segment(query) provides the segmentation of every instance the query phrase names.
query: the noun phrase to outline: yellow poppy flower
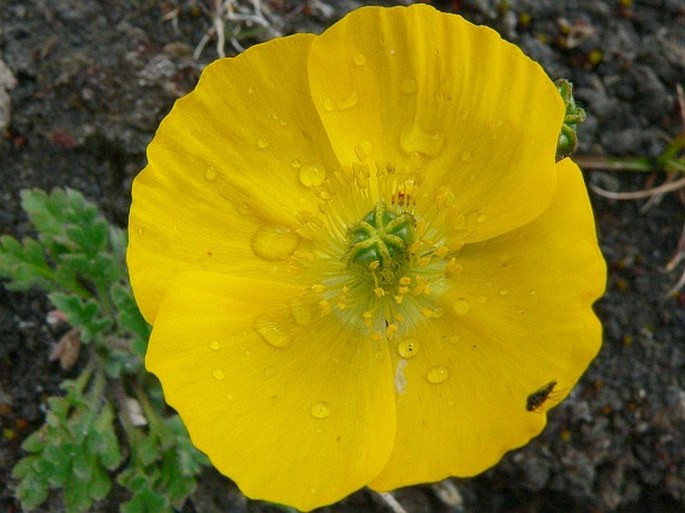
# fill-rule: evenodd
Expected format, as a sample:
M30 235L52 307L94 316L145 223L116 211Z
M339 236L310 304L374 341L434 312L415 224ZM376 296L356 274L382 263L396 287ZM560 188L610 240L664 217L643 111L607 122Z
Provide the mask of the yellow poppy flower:
M542 431L548 410L566 396L599 349L602 329L590 306L605 286L605 268L597 243L592 214L580 171L569 158L555 164L555 149L564 113L563 101L541 68L493 31L421 4L408 7L358 9L320 35L298 34L255 46L235 58L220 60L206 67L195 90L176 103L148 148L149 164L134 182L128 257L132 286L141 311L153 327L146 364L161 380L167 402L179 411L196 446L247 495L309 510L338 500L365 485L377 490L479 473Z

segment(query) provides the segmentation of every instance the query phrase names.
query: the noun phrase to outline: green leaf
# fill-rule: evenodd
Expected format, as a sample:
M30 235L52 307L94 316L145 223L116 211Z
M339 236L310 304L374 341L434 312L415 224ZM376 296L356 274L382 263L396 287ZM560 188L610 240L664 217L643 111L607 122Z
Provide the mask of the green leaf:
M99 304L93 299L89 299L85 300L76 295L65 294L61 293L53 293L48 296L50 300L54 305L65 313L70 324L80 330L82 342L88 343L111 326L112 321L103 317L99 311Z
M7 234L0 238L0 277L10 279L7 288L14 290L26 290L33 287L38 287L49 289L55 286L54 271L47 261L46 254L42 246L36 241L32 239L26 239L23 244Z
M114 284L111 290L111 294L112 300L117 310L117 320L120 328L134 335L133 349L140 358L144 357L150 332L150 327L142 316L137 306L129 289L120 284Z
M23 510L31 511L35 509L46 500L49 494L49 485L42 475L36 474L33 470L33 464L37 458L35 456L22 459L14 469L12 475L14 478L21 479L15 491L15 496L20 502Z

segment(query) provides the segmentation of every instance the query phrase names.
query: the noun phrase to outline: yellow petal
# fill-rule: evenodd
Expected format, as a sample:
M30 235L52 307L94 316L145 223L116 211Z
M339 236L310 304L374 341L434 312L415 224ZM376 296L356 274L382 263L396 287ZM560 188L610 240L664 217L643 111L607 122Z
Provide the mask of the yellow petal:
M187 426L193 443L206 454L220 471L233 479L248 497L291 505L305 511L337 501L366 484L379 472L388 457L394 440L395 412L388 350L343 327L332 314L320 318L318 305L297 286L201 272L187 272L175 281L163 299L151 338L146 364L160 379L167 402L177 410Z
M219 60L205 69L195 90L178 101L163 122L148 149L149 165L134 181L129 230L130 242L127 258L133 287L139 307L148 322L153 323L161 297L174 276L181 272L194 269L254 276L268 275L270 279L293 280L289 256L302 242L295 233L306 218L319 210L318 188L337 168L337 163L307 91L306 60L313 35L296 35L253 47L236 58Z
M409 359L401 358L404 346L399 345L395 354L396 382L401 384L397 395L398 423L395 447L388 464L371 486L383 490L415 483L439 480L449 475L466 476L477 474L497 462L505 452L524 444L543 429L546 419L545 411L559 402L568 394L599 349L601 341L601 327L590 306L605 288L605 264L597 246L591 210L580 171L569 159L558 163L559 188L551 207L537 220L513 232L482 243L465 246L458 259L463 270L454 277L452 290L444 295L445 316L407 336L418 344Z
M441 13L426 4L386 9L374 7L358 9L331 27L313 42L308 67L312 96L340 161L344 167L363 159L375 172L376 166L390 162L396 170L415 169L416 181L423 181L415 200L429 205L450 194L459 200L453 202L451 216L470 241L484 240L522 225L538 216L549 204L556 190L554 161L557 139L564 112L563 103L553 84L538 65L491 29L471 24L458 16Z

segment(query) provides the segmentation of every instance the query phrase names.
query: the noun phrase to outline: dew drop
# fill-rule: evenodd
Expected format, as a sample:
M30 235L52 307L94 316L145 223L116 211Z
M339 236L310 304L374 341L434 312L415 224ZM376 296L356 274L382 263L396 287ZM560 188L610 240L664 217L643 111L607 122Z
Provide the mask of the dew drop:
M366 64L367 60L366 56L364 54L360 53L356 53L353 57L354 64L358 66L363 66Z
M269 145L269 140L266 136L262 136L257 138L257 144L258 148L262 149L266 149Z
M252 249L256 256L269 261L275 261L287 259L294 252L298 245L300 240L298 236L286 227L274 225L268 225L261 228L254 233L250 241Z
M316 419L323 419L329 417L331 414L331 408L327 402L322 401L313 404L310 410L311 416Z
M447 380L449 376L449 372L447 368L438 364L437 366L431 367L427 372L425 377L428 382L432 384L439 384Z
M353 92L342 100L337 103L337 108L342 111L343 110L347 110L357 105L359 101L359 96L357 92Z
M210 182L214 182L216 179L218 175L217 170L212 166L210 166L206 168L204 176L207 181Z
M144 235L146 231L145 228L141 227L138 227L137 230L136 230L139 236L143 236Z
M326 172L324 168L316 165L306 165L300 169L299 175L299 179L302 185L306 187L318 186L322 184L326 176Z
M324 100L323 105L324 110L328 112L331 112L335 110L335 106L333 102L330 98L328 98Z
M219 340L215 339L211 341L209 345L210 349L215 350L215 351L219 349L220 349L220 344Z
M485 222L487 220L487 216L485 214L481 214L477 216L476 221L476 222L480 224Z
M257 333L270 345L277 348L283 348L288 346L291 341L289 335L279 324L272 320L266 319L258 319L255 323L254 328Z
M431 132L422 128L418 123L414 123L404 128L400 138L400 147L403 152L408 155L415 153L423 154L432 157L437 156L441 151L444 143L444 139L443 135L435 132Z
M472 157L471 153L467 150L461 154L461 157L460 157L463 162L467 162L471 161Z
M223 380L225 377L225 376L224 372L220 369L215 369L212 371L212 375L215 379L219 380Z
M236 400L234 394L230 393L227 393L226 395L226 399L230 401Z
M417 84L415 80L411 79L405 79L400 85L400 91L403 93L408 95L415 94L417 90Z
M403 340L398 344L397 349L398 352L401 357L407 359L412 358L418 354L419 349L420 345L418 340L413 338L408 338Z
M463 298L458 298L453 305L453 309L456 314L460 316L466 315L470 311L471 307L468 301Z
M305 304L302 300L296 298L296 299L291 300L289 305L291 313L296 323L300 326L304 326L310 323L314 318L314 314L311 308Z

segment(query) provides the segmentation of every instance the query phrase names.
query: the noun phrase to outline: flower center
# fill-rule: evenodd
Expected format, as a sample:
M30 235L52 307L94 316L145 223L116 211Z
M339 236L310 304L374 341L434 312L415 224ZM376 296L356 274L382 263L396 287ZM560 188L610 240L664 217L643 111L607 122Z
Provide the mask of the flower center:
M371 283L377 287L386 287L395 285L410 261L410 247L415 239L415 221L412 215L406 212L398 213L388 209L384 202L378 202L373 210L349 227L347 236L350 249L347 256L348 266L355 276L365 282Z

